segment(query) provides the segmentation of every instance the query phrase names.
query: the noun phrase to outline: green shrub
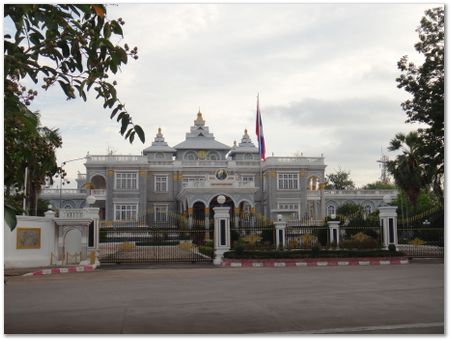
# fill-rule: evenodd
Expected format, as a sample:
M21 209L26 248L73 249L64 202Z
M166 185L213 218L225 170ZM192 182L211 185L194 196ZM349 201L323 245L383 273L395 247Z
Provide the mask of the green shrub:
M205 255L211 257L213 257L214 251L215 250L211 247L204 245L198 247L200 253L204 254Z
M393 244L389 244L388 249L390 251L395 252L396 250L396 246Z
M339 245L341 247L339 248L348 249L375 249L380 248L380 245L378 241L373 239L374 238L368 238L364 240L356 240L354 239L341 241Z

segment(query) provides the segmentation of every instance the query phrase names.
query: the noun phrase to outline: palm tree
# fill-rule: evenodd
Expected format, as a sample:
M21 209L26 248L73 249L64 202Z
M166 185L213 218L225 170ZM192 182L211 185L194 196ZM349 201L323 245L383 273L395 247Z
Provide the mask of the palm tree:
M403 152L393 161L388 161L388 170L393 176L398 187L403 190L415 209L418 197L422 189L428 188L430 182L430 178L429 174L426 170L425 166L421 160L421 148L423 144L421 139L417 132L414 131L407 134L399 133L392 139L388 148L389 151L399 151Z

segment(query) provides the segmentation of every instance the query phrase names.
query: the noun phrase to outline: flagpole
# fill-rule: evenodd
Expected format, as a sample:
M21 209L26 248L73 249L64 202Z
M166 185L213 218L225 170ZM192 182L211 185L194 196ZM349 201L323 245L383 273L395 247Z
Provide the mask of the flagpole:
M258 142L259 154L260 168L261 188L261 199L262 213L264 217L265 215L265 208L264 204L265 200L264 189L264 179L262 167L261 154L261 141L260 134L258 134ZM257 98L257 113L258 125L260 117L258 115L259 113L260 115L259 104L259 93L258 91Z

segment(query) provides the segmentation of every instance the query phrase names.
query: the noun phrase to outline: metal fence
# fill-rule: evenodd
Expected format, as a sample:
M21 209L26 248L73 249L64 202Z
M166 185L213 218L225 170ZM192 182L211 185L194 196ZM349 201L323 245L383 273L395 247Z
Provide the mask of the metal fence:
M213 228L209 229L203 221L192 221L192 226L188 225L187 219L183 216L170 216L164 220L155 220L154 216L148 216L137 221L115 221L102 224L99 230L99 260L104 263L141 263L164 262L211 262L213 255ZM150 226L143 221L150 221Z
M444 257L444 227L412 227L398 226L398 250L409 256L422 257Z
M340 232L339 239L340 237L339 246L342 249L379 249L383 247L383 229L379 226L362 227L354 226L341 226L339 232Z
M284 245L285 248L293 250L302 249L312 249L316 247L324 248L329 246L329 228L322 226L294 226L292 227L286 227L286 245Z

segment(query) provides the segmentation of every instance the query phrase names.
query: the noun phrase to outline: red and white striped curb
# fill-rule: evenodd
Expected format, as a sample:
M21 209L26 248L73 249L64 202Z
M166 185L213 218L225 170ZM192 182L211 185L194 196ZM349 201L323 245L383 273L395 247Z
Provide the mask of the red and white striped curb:
M51 268L39 270L37 271L24 274L23 276L36 276L47 275L65 273L86 272L90 272L96 269L96 265L84 265L82 266L65 267L59 268Z
M222 265L224 267L299 267L322 266L356 266L379 265L385 265L408 264L409 260L406 258L343 258L339 259L307 259L303 260L297 259L245 259L241 260L231 259L224 259Z

